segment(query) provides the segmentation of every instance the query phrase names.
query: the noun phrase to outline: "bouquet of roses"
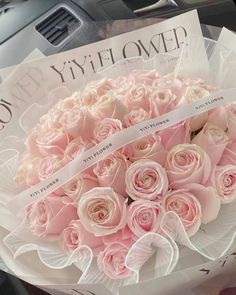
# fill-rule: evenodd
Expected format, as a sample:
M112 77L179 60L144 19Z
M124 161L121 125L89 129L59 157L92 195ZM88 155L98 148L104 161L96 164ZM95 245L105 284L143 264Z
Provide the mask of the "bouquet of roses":
M154 279L171 273L178 264L180 248L184 246L211 260L217 259L226 253L232 245L236 231L236 107L234 103L235 89L221 91L221 84L180 72L183 56L170 71L163 71L160 61L171 59L168 55L155 57L150 63L140 59L127 59L98 74L96 79L86 84L77 91L60 100L56 98L44 105L34 104L22 115L21 124L28 133L24 139L11 142L17 152L15 156L4 162L1 168L3 177L0 184L3 194L7 195L4 207L17 215L19 224L4 238L4 244L14 257L36 250L42 263L52 269L65 269L73 264L78 272L79 284L102 284L113 293L117 293L120 287L140 282L146 277ZM37 125L28 121L25 129L24 118L36 117Z

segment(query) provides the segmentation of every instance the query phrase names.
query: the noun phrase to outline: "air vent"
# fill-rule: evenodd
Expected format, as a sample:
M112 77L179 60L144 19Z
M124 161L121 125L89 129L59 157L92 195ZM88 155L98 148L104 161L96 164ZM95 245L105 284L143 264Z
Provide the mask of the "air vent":
M43 21L39 24L36 26L36 30L48 40L52 45L56 46L60 44L62 42L74 31L80 26L81 22L70 12L67 9L63 8L59 8L58 10L53 13Z

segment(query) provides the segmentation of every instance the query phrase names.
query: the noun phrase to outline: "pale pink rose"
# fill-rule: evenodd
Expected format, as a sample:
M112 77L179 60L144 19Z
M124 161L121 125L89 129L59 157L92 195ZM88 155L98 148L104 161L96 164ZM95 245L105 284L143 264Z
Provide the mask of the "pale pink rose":
M34 158L29 154L25 154L22 158L15 177L14 179L16 183L20 186L25 186L29 187L34 185L38 183L39 181L39 171L38 171L41 159L39 158Z
M98 186L98 182L96 178L91 176L88 174L82 173L61 187L63 199L64 203L72 203L77 205L77 203L80 197L86 192L92 189L93 188Z
M184 87L183 83L179 78L174 76L174 74L170 73L172 74L168 74L161 77L155 81L154 80L153 86L158 89L161 90L171 90L171 92L175 95L177 100L180 98L183 92Z
M73 140L70 142L65 150L64 154L64 158L63 160L66 164L67 163L75 158L89 149L94 145L93 143L81 137L77 137L77 138Z
M65 111L60 110L54 107L48 111L48 113L41 117L39 121L40 121L40 125L41 133L44 132L46 132L52 130L61 129L63 126L60 120L62 116Z
M39 164L38 171L38 176L41 181L48 178L51 175L55 172L62 167L63 167L63 162L58 158L54 156L50 156L52 157L48 157L41 159L41 160Z
M150 111L150 98L149 100L150 92L148 88L148 87L143 84L136 84L131 87L129 91L125 94L124 99L124 103L126 106L130 111L134 109L139 109L141 108L148 112Z
M133 84L133 82L129 80L128 81L128 77L122 76L121 76L117 78L113 80L112 79L113 92L115 95L117 97L121 99L122 99L122 96L130 89Z
M131 244L132 244L134 240L134 236L132 232L128 226L127 224L126 226L117 232L110 235L104 236L103 239L104 244L107 245L114 243L116 241L125 241Z
M76 208L72 205L65 205L60 198L53 196L49 195L49 196L41 198L35 202L31 204L26 207L26 221L29 226L32 233L40 237L57 238L61 235L62 231L67 227L71 220L78 219Z
M158 81L159 75L155 70L147 70L141 69L143 70L133 70L129 76L128 75L128 80L132 82L134 84L143 84L151 86L157 79Z
M116 193L112 188L100 187L96 187L82 195L78 203L78 214L83 225L88 231L92 233L96 236L103 236L111 234L116 232L121 229L125 227L127 218L127 200L122 196Z
M81 95L77 92L76 92L71 96L63 99L58 102L57 103L54 107L55 108L57 108L62 111L70 110L75 107L78 107L78 97Z
M151 115L143 109L141 108L139 109L131 110L128 114L124 116L125 122L125 123L127 127L132 126L141 122L151 119Z
M169 150L178 144L189 143L190 143L191 138L190 137L190 131L189 122L187 121L183 121L173 126L162 130L156 133L161 137L161 142L165 149L168 150Z
M207 122L210 123L211 123L226 131L227 127L227 121L226 123L227 113L227 108L224 106L219 106L208 112L208 117Z
M81 107L85 107L90 108L96 103L99 97L96 91L97 90L90 88L92 89L87 89L87 90L82 92L79 98L79 104Z
M104 251L100 252L97 259L98 265L99 270L104 273L110 278L115 280L124 279L132 275L132 272L127 268L125 264L125 260L129 250L130 246L130 244L123 241L117 241L113 243L108 245L107 245Z
M94 138L99 141L99 142L104 140L113 134L121 130L122 130L122 125L121 121L117 119L105 118L99 122L98 123L95 128L94 131Z
M210 158L206 152L199 146L194 144L179 144L170 150L167 156L166 166L166 170L169 181L171 187L175 189L181 188L185 185L192 183L196 183L200 184L205 185L210 177L212 166Z
M96 120L89 109L85 107L80 107L82 108L75 108L69 111L65 111L60 118L59 121L68 134L74 138L76 138L80 136L87 139L91 139L93 135L93 132Z
M236 138L236 105L234 104L233 104L228 107L227 108L227 113L226 120L228 131L229 138L232 140L235 140Z
M64 229L61 235L60 239L60 243L62 247L63 250L67 252L72 252L79 247L83 245L85 245L89 247L93 250L93 254L96 255L101 251L102 251L104 247L102 238L98 237L96 237L85 229L81 223L80 220L72 220L68 226L68 227Z
M226 165L224 166L217 166L213 177L213 184L216 189L223 205L224 204L230 203L236 200L236 165Z
M177 104L176 97L172 92L170 89L156 89L158 90L154 89L150 96L151 106L152 117L154 118L167 113L175 108Z
M58 130L51 130L45 133L38 134L37 139L36 137L36 142L38 149L43 156L49 156L53 155L58 156L62 156L65 150L71 139L70 135L64 131L62 130L56 129Z
M166 194L168 187L168 181L165 169L160 165L154 161L150 160L139 160L139 161L132 163L128 169L126 173L125 179L126 185L126 190L128 194L133 200L137 200L141 199L146 200L160 200L163 194Z
M195 85L194 85L186 88L179 102L179 105L190 104L198 101L210 95L210 92L205 89L205 88ZM208 112L205 112L201 114L193 117L189 120L191 131L195 131L198 130L203 127L206 122L208 118Z
M40 157L41 155L39 148L37 144L37 139L39 134L39 130L38 132L37 128L34 128L26 139L25 144L26 148L28 152L31 156L32 157Z
M236 165L236 140L233 141L227 145L224 151L221 159L219 165L227 165L229 164Z
M93 171L97 178L100 186L107 187L111 187L118 193L123 196L127 195L126 194L125 181L125 174L130 162L126 160L126 159L122 154L116 153L115 153L98 162L93 170Z
M163 209L160 205L159 203L147 200L137 200L132 203L128 208L128 220L127 222L129 227L134 234L138 237L140 237L149 232L153 232L158 233L160 232L160 225L163 214Z
M190 237L196 234L199 229L201 225L201 206L199 202L195 196L187 190L183 189L179 189L179 190L172 191L165 195L162 201L162 203L166 211L171 211L177 214L179 217L189 237Z
M162 165L164 164L166 160L167 152L164 148L161 141L161 137L157 135L153 134L148 136L141 139L137 140L123 148L123 154L132 162L134 162L141 159L150 159L157 162Z
M225 131L211 123L206 123L203 128L193 139L191 143L199 145L208 154L211 160L214 164L218 164L226 147L229 142L229 139Z
M99 97L97 101L93 106L93 113L97 120L107 118L117 119L120 120L123 124L124 120L124 116L128 111L124 104L123 104L121 100L117 99L115 95L110 92L104 95Z
M110 79L104 78L100 80L93 81L87 84L84 91L86 92L91 90L96 91L96 92L98 96L102 96L109 92L109 91L113 89L112 84L112 80Z
M204 224L214 221L217 217L219 213L221 206L221 202L216 190L213 186L207 186L194 183L189 183L191 184L185 185L185 189L186 189L196 197L199 202L201 206L201 222Z

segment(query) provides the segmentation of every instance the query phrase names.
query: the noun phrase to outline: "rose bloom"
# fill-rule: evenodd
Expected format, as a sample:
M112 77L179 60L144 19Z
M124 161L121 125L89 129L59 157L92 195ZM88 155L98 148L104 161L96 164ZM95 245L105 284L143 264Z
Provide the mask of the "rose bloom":
M142 84L137 84L133 86L129 90L124 97L124 103L126 106L130 111L134 109L139 109L141 108L148 112L150 111L150 102L149 97L150 93L149 92L148 87Z
M103 236L111 234L116 232L121 229L126 225L127 215L127 203L126 199L122 196L116 193L112 188L100 187L96 187L82 195L78 203L78 215L80 218L81 222L85 228L96 236Z
M58 109L63 111L67 110L71 110L73 108L78 107L78 98L80 95L80 93L76 92L74 92L71 96L60 100L54 107L54 108L58 108Z
M84 91L86 92L89 91L96 91L97 95L100 96L104 95L111 90L112 90L112 80L110 79L104 78L100 80L93 81L87 84Z
M157 88L157 90L153 89L154 90L151 95L150 99L151 103L151 107L152 117L154 118L167 113L175 108L177 104L176 97L172 92L170 89L164 89L162 90Z
M116 97L119 97L121 100L123 95L124 96L126 92L130 89L133 84L132 81L129 81L128 78L129 77L121 76L117 78L112 80L111 82L113 87L113 90L112 90Z
M94 138L99 142L104 140L113 134L121 130L122 130L122 125L121 121L117 119L105 118L99 122L98 123L95 128L94 131Z
M213 183L221 199L221 202L224 204L230 203L236 200L236 165L227 165L223 166L217 166L215 170L215 173L213 177Z
M108 118L117 119L121 121L123 124L125 115L128 111L124 104L123 104L121 100L120 100L111 92L108 93L98 98L97 102L93 105L93 116L97 118L97 122L100 119Z
M103 249L103 243L102 238L98 237L96 237L85 229L81 223L80 220L72 220L68 226L68 227L64 229L61 235L60 239L60 243L63 249L67 252L72 252L80 246L85 245L89 247L93 250L94 255L99 254L97 253Z
M123 154L132 162L134 162L141 159L150 159L157 162L162 165L164 164L166 160L167 152L162 145L160 136L153 134L135 141L123 148Z
M107 187L111 187L118 193L123 196L127 195L126 194L125 181L125 174L130 162L126 160L126 159L122 154L116 153L112 155L111 155L104 159L98 162L93 170L94 173L97 177L100 186Z
M100 252L97 259L98 265L99 270L107 275L109 278L117 280L120 279L124 279L132 275L132 271L128 269L125 264L125 260L128 253L130 246L128 242L128 244L124 242L120 241L118 241L111 244L107 245L103 252Z
M168 181L165 169L160 165L154 161L150 160L140 160L136 162L131 164L126 173L125 179L126 185L126 190L128 195L134 200L142 199L145 200L156 200L161 199L161 196L167 192L168 188Z
M143 235L148 232L152 232L159 233L160 231L160 225L163 214L163 209L160 205L159 203L147 200L137 200L132 203L128 208L128 222L127 220L128 225L131 230L137 237L141 237Z
M161 140L162 144L166 150L169 150L178 144L189 143L190 143L190 130L189 123L186 119L186 121L183 121L175 125L168 128L162 130L156 133L161 137Z
M229 142L229 139L225 131L218 127L210 123L206 123L201 131L193 138L192 143L198 145L203 148L202 149L206 151L209 156L214 164L218 164L226 147Z
M184 93L179 102L179 105L188 104L193 103L202 99L210 95L210 92L205 89L205 88L195 85L194 85L186 88ZM193 117L189 120L190 122L190 127L192 131L195 131L200 129L206 122L208 118L208 112L205 112L201 114Z
M189 237L190 237L196 234L200 227L201 223L201 206L199 202L194 195L189 192L188 190L180 189L178 190L169 192L163 199L162 201L162 205L163 205L166 211L171 211L177 214L179 217Z
M139 123L150 119L151 117L149 113L144 110L145 109L140 108L140 109L131 110L128 114L124 116L124 120L125 120L126 127L129 127Z
M169 90L175 95L177 100L179 100L179 99L182 95L184 87L183 83L179 78L174 76L174 74L168 74L161 77L158 80L154 81L153 85L154 87L159 89L160 90Z
M227 127L227 121L226 123L227 115L227 108L224 106L219 106L213 109L208 112L208 117L207 122L210 123L211 123L226 131Z
M165 164L167 174L171 187L175 189L180 188L187 184L192 183L206 184L210 176L212 166L210 158L206 152L199 146L194 144L179 144L171 149L167 156L166 166Z
M228 134L230 139L235 140L236 138L236 105L234 104L233 104L228 107L227 107L226 124L227 122Z
M71 139L70 135L65 132L65 131L59 129L57 130L52 130L45 133L38 134L36 141L36 142L38 149L43 156L50 156L52 155L59 156L63 155L64 151L69 143Z
M25 210L26 212L26 221L29 226L32 233L40 237L57 238L61 235L62 231L66 228L71 221L78 218L77 214L76 209L73 205L67 205L63 204L61 198L50 195L49 196L42 198L27 206Z
M90 88L92 89L87 89L86 91L82 92L80 96L78 101L80 106L83 107L92 108L92 107L97 101L99 97L96 91L97 90Z
M59 119L60 124L62 125L64 130L66 130L69 135L73 138L76 138L80 136L86 139L91 139L93 135L93 132L96 120L92 113L88 108L84 107L80 107L67 111L63 112L62 116Z
M93 188L98 186L98 182L96 178L89 175L90 174L82 173L61 187L62 192L61 190L60 194L64 197L63 198L64 203L72 203L77 205L77 203L80 197L86 192L92 189Z
M221 159L219 165L227 165L229 164L236 165L236 140L230 142L226 147L224 151Z
M56 171L62 167L64 163L60 160L61 159L54 156L55 157L51 156L53 157L48 157L41 159L40 164L39 162L38 173L39 178L42 182L42 180L46 179Z
M129 76L128 75L128 80L132 82L134 84L143 84L151 86L155 81L159 79L159 74L154 70L133 70Z
M62 128L62 124L60 123L60 119L63 114L63 111L58 109L54 107L55 108L50 109L47 114L44 115L39 119L41 131L45 132Z

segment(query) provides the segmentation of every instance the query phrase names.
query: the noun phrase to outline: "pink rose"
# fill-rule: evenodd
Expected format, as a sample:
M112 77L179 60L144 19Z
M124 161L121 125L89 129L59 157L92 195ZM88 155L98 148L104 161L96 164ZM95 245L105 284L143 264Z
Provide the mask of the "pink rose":
M152 201L146 200L139 200L135 201L129 206L128 211L128 220L127 222L129 227L136 236L139 237L149 232L153 232L158 233L160 232L160 225L163 214L163 209L160 205L160 204Z
M62 156L65 150L71 139L69 134L68 134L62 130L56 129L58 130L51 130L45 133L39 134L36 140L36 142L38 149L43 156L49 156L53 155L58 156Z
M61 245L63 249L67 252L72 252L77 248L80 246L85 245L89 247L93 250L94 255L98 254L104 247L103 248L103 243L102 238L96 237L85 229L81 223L80 220L72 220L68 226L68 227L63 230L60 240Z
M60 124L62 125L64 130L66 130L68 134L74 138L76 138L80 136L86 139L91 139L92 135L93 137L93 132L95 124L95 119L89 109L84 107L80 107L82 108L75 108L71 110L63 112L62 116L59 120Z
M236 107L234 104L227 107L227 114L226 121L228 130L228 134L230 139L235 140L236 138Z
M78 99L80 95L78 92L74 92L72 96L65 98L59 101L58 102L54 107L54 108L58 108L58 109L63 111L68 110L70 110L75 107L78 107Z
M177 214L182 222L183 225L189 237L190 237L196 234L199 229L201 225L201 206L199 202L193 194L192 194L187 190L183 189L179 189L179 190L169 192L164 198L163 197L162 203L166 211L171 211Z
M141 108L148 112L150 111L150 102L149 98L150 94L147 86L146 86L142 84L137 84L133 86L132 86L129 91L125 94L124 99L124 103L126 106L130 111L134 109L139 109Z
M137 140L123 148L123 154L132 162L134 162L141 159L150 159L157 162L162 165L164 164L166 160L167 152L162 145L160 136L155 135L153 134L138 140Z
M105 273L109 278L117 280L118 279L124 279L130 276L131 276L132 272L126 267L125 262L126 257L128 253L130 247L129 243L126 243L121 241L117 241L112 244L107 245L103 252L100 252L97 260L100 271Z
M118 193L123 196L127 195L126 194L125 183L125 174L130 162L126 160L126 159L122 154L116 153L100 161L99 161L93 170L94 174L96 175L100 186L107 187L111 187Z
M156 80L153 84L154 87L161 90L169 90L175 95L177 100L180 98L183 92L184 87L183 83L179 78L174 76L174 74L168 74L166 75L159 78L161 79Z
M125 114L124 120L125 118L125 123L127 127L132 126L141 122L151 119L151 117L149 113L144 110L145 109L140 108L140 109L131 110L126 116Z
M190 183L198 183L203 185L206 184L210 176L212 166L211 161L208 155L200 146L193 144L181 144L172 148L169 152L167 156L166 166L166 170L170 185L173 189L181 188Z
M84 173L83 173L73 179L66 184L61 187L62 192L63 200L66 203L77 203L80 197L86 192L92 189L93 188L98 186L98 182L96 178Z
M167 113L175 108L177 104L176 97L172 92L170 89L158 89L158 87L156 91L156 89L152 89L154 90L151 95L150 99L151 103L151 107L152 117L154 118Z
M92 89L87 89L86 91L82 92L79 98L79 103L81 107L83 107L92 108L93 106L97 101L99 97L96 91L97 90L90 88Z
M227 124L226 120L227 116L227 108L224 106L219 106L213 109L214 110L209 111L208 116L207 122L215 125L224 130L228 129L227 128Z
M123 95L130 89L133 84L133 82L128 80L128 77L122 76L119 77L111 81L113 88L113 92L116 97L118 97L122 98Z
M147 70L143 69L141 70L133 70L129 76L128 75L128 80L132 82L134 84L143 84L151 86L159 77L158 73L154 70Z
M134 240L133 239L133 234L127 224L126 226L117 232L110 235L108 235L103 237L103 241L105 245L113 244L116 241L124 241L129 243L132 244Z
M205 88L195 85L194 85L186 88L184 93L179 102L179 105L188 104L190 104L200 100L210 95L210 92L205 89ZM203 127L203 126L206 122L208 118L208 112L205 112L201 114L193 117L189 120L189 122L191 131L195 131L198 130Z
M111 234L116 232L121 229L126 225L127 213L127 200L122 196L114 192L112 188L100 187L96 187L82 195L78 203L78 214L83 225L88 231L92 233L96 236L103 236Z
M105 118L99 122L98 123L95 128L94 131L94 138L99 141L99 142L104 140L113 134L121 130L122 130L122 125L121 121L117 119Z
M188 121L183 121L173 126L162 130L157 133L161 138L162 145L163 145L166 150L170 150L172 148L177 144L190 143L190 130Z
M110 79L104 78L100 80L93 81L87 84L85 88L85 92L90 91L96 91L96 92L98 96L102 96L109 92L113 88L112 85L112 80Z
M98 98L97 102L93 105L93 112L94 116L98 119L111 118L120 120L123 124L124 120L124 116L128 111L124 104L113 94L112 93L108 93Z
M48 157L41 159L38 169L38 174L39 178L41 181L48 178L51 175L55 172L62 167L63 167L63 163L59 158L55 157L51 156L53 157Z
M64 155L64 159L62 160L66 163L72 160L78 156L83 153L87 150L93 147L94 144L91 142L81 137L77 137L77 138L70 142L65 150Z
M225 148L227 145L229 141L229 139L225 131L218 127L210 123L206 123L201 131L193 138L192 143L195 144L199 145L204 150L205 150L214 164L218 164L221 158Z
M168 187L168 181L165 170L162 166L155 162L151 160L140 160L131 164L126 173L125 179L126 185L126 190L129 196L134 200L142 199L145 200L160 200L162 195L167 193Z
M48 196L40 199L26 207L26 221L30 228L32 233L40 237L58 238L58 237L71 221L71 220L78 219L77 213L76 212L76 208L72 205L65 205L60 198L53 196Z
M233 141L227 145L224 151L221 159L219 165L227 165L229 164L236 165L236 140L234 141Z
M44 115L39 119L41 126L41 132L46 132L51 130L55 130L61 128L62 128L62 124L60 122L60 118L62 117L63 113L63 111L58 109L54 107L55 108L50 109L48 113Z
M220 196L222 204L225 204L230 203L236 200L236 165L227 165L223 166L217 166L215 170L215 173L213 177L213 184L217 191L219 196Z

